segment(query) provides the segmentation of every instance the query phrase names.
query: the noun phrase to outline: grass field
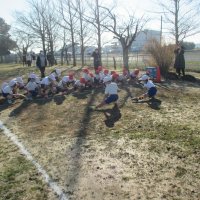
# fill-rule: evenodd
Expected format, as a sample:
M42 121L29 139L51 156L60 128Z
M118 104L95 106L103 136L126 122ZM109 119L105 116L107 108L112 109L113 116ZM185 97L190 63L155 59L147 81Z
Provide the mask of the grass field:
M35 100L31 102L21 102L11 107L0 107L0 118L10 130L17 135L34 157L60 186L70 199L75 200L104 200L167 199L196 200L200 199L200 126L199 122L200 118L200 96L199 83L190 83L179 80L164 82L157 85L158 89L157 98L163 102L158 108L146 103L132 103L130 97L138 95L144 92L138 85L120 85L119 100L120 109L111 105L93 112L90 108L102 100L103 94L103 89L87 90L81 93L76 92L63 97L58 95L48 100ZM23 157L15 146L0 133L1 140L0 147L0 198L5 199L45 199L58 199L44 182L32 164ZM18 74L26 76L31 69L8 65L0 66L1 82ZM63 75L73 70L63 66ZM196 78L200 78L199 73L191 72ZM80 72L75 72L77 78Z

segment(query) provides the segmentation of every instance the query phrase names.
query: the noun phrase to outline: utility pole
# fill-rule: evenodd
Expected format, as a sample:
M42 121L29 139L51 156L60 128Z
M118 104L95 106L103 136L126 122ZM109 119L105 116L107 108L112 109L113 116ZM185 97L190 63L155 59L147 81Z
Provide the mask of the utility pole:
M160 46L162 43L162 14L161 16L161 25L160 30L161 28L160 33Z

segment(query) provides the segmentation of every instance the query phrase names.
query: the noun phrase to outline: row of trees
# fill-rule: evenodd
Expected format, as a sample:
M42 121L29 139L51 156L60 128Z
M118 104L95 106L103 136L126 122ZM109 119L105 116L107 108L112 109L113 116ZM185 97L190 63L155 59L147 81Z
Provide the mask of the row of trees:
M53 56L56 48L62 48L62 54L70 48L72 49L73 65L76 66L76 43L80 44L81 50L81 57L82 67L84 64L84 51L88 45L97 45L100 52L106 34L112 34L114 38L120 42L123 52L123 61L124 67L128 68L128 56L130 47L140 31L143 31L144 28L149 19L145 16L135 17L133 9L129 12L125 11L126 15L124 16L119 15L117 11L118 6L114 1L106 4L101 0L36 0L28 0L30 11L20 13L16 13L16 22L14 30L14 35L16 39L17 49L20 56L22 57L23 51L27 52L32 47L42 48L44 52L48 51ZM177 43L187 37L197 33L199 30L199 20L195 20L197 8L198 0L169 0L171 1L158 0L158 3L161 7L165 16L165 24L169 23L170 27L169 31Z

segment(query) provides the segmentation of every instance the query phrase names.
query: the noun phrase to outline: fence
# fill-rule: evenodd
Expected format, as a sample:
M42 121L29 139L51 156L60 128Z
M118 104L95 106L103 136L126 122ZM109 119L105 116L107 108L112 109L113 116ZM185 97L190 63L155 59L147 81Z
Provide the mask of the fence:
M129 55L129 66L130 68L134 68L138 67L141 69L148 65L148 60L152 58L150 54L142 53L132 53L130 54ZM199 72L200 68L200 50L195 50L191 51L186 51L185 53L186 69L198 70ZM114 67L114 63L113 58L114 57L116 62L116 66L121 67L123 64L123 58L121 54L102 54L102 65L110 68ZM4 63L19 63L20 59L14 54L4 56ZM89 55L85 55L85 65L89 66L93 66L93 58ZM76 55L76 57L77 65L81 65L81 55ZM56 59L58 64L62 63L61 62L61 57L57 55L55 58ZM74 63L72 62L72 57L69 63L70 64ZM64 65L66 65L66 60L64 60Z

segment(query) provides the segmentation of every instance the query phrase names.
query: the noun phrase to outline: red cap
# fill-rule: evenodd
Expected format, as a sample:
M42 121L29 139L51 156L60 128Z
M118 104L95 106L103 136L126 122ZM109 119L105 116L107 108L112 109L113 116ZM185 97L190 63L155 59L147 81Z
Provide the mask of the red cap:
M94 77L93 73L90 73L88 74L92 77Z
M135 69L134 72L135 74L139 74L139 69Z
M105 69L104 72L104 74L108 74L109 72L109 70Z
M111 75L113 76L112 77L115 79L117 79L119 76L119 74L115 73Z
M84 78L80 78L80 82L82 83L86 83L86 80Z
M116 72L115 71L111 71L111 75L116 74Z
M84 70L83 68L83 72L88 74L89 72L89 70L85 68Z
M69 79L72 80L74 79L73 74L69 74Z

